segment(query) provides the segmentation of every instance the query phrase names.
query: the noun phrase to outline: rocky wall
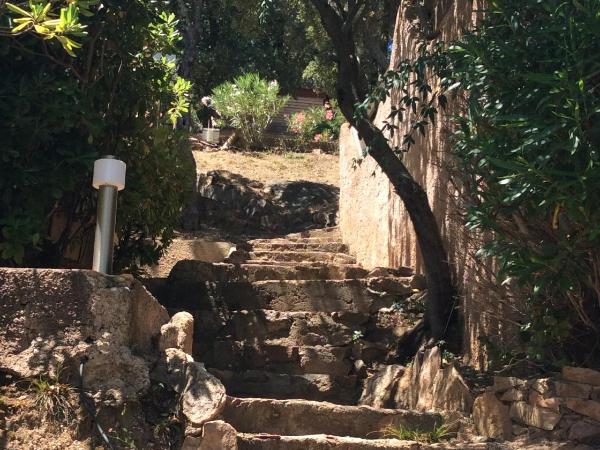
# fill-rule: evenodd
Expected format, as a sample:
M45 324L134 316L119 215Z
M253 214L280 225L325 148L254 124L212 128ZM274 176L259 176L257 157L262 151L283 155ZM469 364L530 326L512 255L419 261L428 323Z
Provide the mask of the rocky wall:
M445 113L440 115L434 126L429 127L424 138L419 137L416 144L404 158L405 165L418 182L425 188L445 241L453 273L460 292L464 323L464 348L468 362L477 367L485 366L487 358L481 337L493 341L502 334L504 340L496 344L513 348L516 344L515 322L519 316L518 304L508 302L501 293L494 278L495 269L493 263L483 264L473 257L481 240L467 231L463 225L461 214L460 187L452 180L448 169L451 165L450 146L451 126L447 119L460 111L456 101L451 101ZM416 242L412 226L400 199L372 157L363 158L361 146L356 133L346 125L342 130L340 142L340 206L339 223L343 239L360 262L368 268L379 266L410 266L422 271L422 260ZM447 42L457 37L461 31L477 21L478 2L466 0L425 1L425 7L431 11L430 35ZM392 58L392 66L403 59L415 57L417 44L421 41L423 28L427 28L415 12L414 2L404 0L399 9ZM376 123L382 123L390 112L389 103L379 108ZM406 124L399 124L398 136L402 137L406 131Z

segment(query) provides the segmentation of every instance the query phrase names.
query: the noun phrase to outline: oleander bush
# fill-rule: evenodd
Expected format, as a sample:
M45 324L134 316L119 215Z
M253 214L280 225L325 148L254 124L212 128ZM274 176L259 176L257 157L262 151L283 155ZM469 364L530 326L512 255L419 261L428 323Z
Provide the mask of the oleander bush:
M249 73L237 77L231 82L225 82L214 89L212 95L213 104L223 117L226 123L237 129L246 145L251 148L262 148L264 144L264 134L267 128L288 101L289 97L279 95L279 84L275 81L270 82L261 78L257 73Z

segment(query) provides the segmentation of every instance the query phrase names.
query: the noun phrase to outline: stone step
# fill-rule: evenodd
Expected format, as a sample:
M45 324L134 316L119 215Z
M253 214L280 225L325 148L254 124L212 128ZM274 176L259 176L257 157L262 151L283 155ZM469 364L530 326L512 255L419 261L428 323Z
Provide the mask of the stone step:
M349 248L344 244L340 242L317 242L309 243L285 241L268 241L270 242L258 243L252 243L252 251L286 251L301 252L305 251L316 252L347 253Z
M301 232L297 233L293 233L286 235L286 238L333 238L341 239L341 235L340 231L338 227L330 227L328 228L324 228L308 230Z
M171 272L169 279L171 283L217 281L221 282L232 281L242 281L295 280L351 279L364 278L369 272L355 264L320 263L316 262L286 262L251 260L239 265L220 263L215 264L191 260L184 260L177 263Z
M265 433L286 436L316 435L321 434L375 439L382 436L383 430L390 426L400 426L413 430L430 431L444 422L440 414L416 412L407 410L378 409L366 406L354 406L303 400L277 400L265 398L246 398L228 397L223 413L223 420L230 424L240 433Z
M176 282L171 285L168 297L162 302L167 308L191 311L200 310L210 310L219 305L227 305L229 310L241 310L270 309L279 311L352 312L364 313L375 312L381 308L390 306L399 298L399 294L389 295L381 295L371 292L367 286L367 281L363 279L354 280L277 280L250 282Z
M341 253L320 251L274 251L251 251L249 260L283 261L298 262L325 262L349 264L356 264L356 258L353 257L345 253Z
M210 368L210 372L222 381L228 394L239 397L255 397L259 396L271 399L300 399L313 400L318 402L325 401L335 402L341 404L356 404L360 391L358 381L356 376L337 377L325 374L302 374L290 375L261 370L250 370L238 372Z
M265 261L254 261L247 264L242 264L241 268L247 275L248 280L255 281L278 280L337 280L363 278L369 272L357 265L349 264L317 264L293 263L289 265L275 262L271 264L261 264Z
M204 355L202 360L207 367L238 372L248 370L267 370L273 372L297 375L302 374L326 374L334 376L347 376L353 371L353 363L350 358L352 353L352 348L348 346L341 347L329 346L302 346L292 345L285 339L258 342L240 341L227 340L214 342L211 351Z
M268 239L261 238L248 241L248 244L252 245L256 245L274 243L290 243L313 244L318 244L335 243L340 244L343 242L334 236L328 237L291 237L287 236L287 237Z
M327 434L295 436L289 436L262 434L238 433L237 441L239 450L493 450L508 449L507 445L496 443L467 443L463 442L444 444L428 444L392 439L365 439L352 437L334 436Z
M292 345L329 345L338 346L351 345L354 331L363 331L370 316L364 313L334 313L296 312L265 310L257 310L243 311L233 311L225 324L217 324L219 331L215 338L220 339L226 338L237 341L250 340L257 341L271 339L284 339ZM216 327L204 320L201 324L204 330Z

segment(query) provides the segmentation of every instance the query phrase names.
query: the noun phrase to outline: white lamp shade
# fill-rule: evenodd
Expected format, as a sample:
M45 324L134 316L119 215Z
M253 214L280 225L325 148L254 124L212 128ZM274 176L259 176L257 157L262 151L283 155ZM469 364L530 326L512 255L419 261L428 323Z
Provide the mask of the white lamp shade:
M119 191L125 189L126 164L122 161L115 159L110 159L99 159L94 162L93 183L92 182L94 188L98 189L102 186L108 185L116 187Z

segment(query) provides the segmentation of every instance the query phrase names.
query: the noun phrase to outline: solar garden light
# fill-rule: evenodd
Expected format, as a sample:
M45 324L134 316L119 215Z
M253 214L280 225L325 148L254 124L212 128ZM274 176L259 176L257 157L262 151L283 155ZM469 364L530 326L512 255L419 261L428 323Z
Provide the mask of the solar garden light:
M125 186L126 164L113 156L109 155L96 160L94 164L93 181L93 187L99 190L98 199L96 225L92 270L111 275L113 264L114 240L118 191L123 190Z

